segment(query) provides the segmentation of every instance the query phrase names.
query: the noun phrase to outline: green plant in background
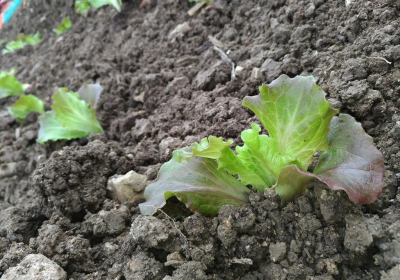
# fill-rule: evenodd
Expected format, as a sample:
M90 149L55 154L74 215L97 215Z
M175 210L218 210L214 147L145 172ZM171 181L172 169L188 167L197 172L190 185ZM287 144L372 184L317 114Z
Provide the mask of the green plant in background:
M17 78L13 75L13 71L7 72L3 71L1 72L0 73L0 98L8 97L9 96L16 96L23 95L28 85L20 83Z
M119 12L121 12L122 0L88 0L89 3L93 6L97 8L99 8L106 5L111 5Z
M7 43L5 47L2 51L2 54L12 53L18 50L23 48L28 45L35 46L40 43L41 39L41 37L40 32L37 32L33 35L29 35L19 34L18 36L18 40Z
M39 117L40 130L37 141L41 144L50 140L55 141L61 139L71 140L70 139L85 137L91 134L104 132L95 115L95 108L101 92L102 88L99 84L83 86L77 93L69 91L67 88L60 88L56 94L52 98L55 103L51 106L52 110L45 113Z
M99 8L107 5L111 5L119 12L121 12L122 0L76 0L75 3L75 11L85 17L90 8L90 5L96 7L94 8Z
M16 117L18 121L22 123L23 121L30 112L35 112L40 114L44 113L45 109L44 108L44 102L35 96L33 95L22 95L12 106L8 108L9 114Z
M76 0L75 3L75 10L76 12L84 17L86 17L88 12L90 9L90 8L89 4L87 0Z
M54 32L58 35L60 35L71 28L72 24L69 18L64 18L64 19L60 25L55 29L54 28Z
M168 198L175 196L184 203L193 211L212 216L217 214L221 206L226 204L241 205L248 203L246 193L250 191L245 185L251 185L262 193L267 188L273 188L280 196L283 201L289 201L306 190L308 181L318 179L334 190L343 189L352 201L359 204L368 204L374 202L382 192L384 171L383 155L374 147L372 139L352 117L346 114L335 116L338 112L326 101L324 91L316 85L313 77L298 76L292 79L284 74L270 84L261 86L259 95L245 98L242 104L254 112L270 135L260 135L261 126L253 123L251 129L243 131L241 135L244 145L236 147L236 153L231 150L232 139L225 142L222 138L210 136L200 142L173 152L173 158L161 167L157 181L147 187L144 194L147 202L140 204L142 214L151 215L164 206ZM316 152L322 152L312 173L308 171Z

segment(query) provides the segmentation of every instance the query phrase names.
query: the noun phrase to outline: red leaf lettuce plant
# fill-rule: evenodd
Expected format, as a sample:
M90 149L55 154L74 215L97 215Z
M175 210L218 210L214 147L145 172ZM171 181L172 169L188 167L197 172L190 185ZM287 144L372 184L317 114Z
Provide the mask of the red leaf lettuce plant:
M173 158L161 167L158 179L147 187L144 194L147 201L139 205L143 215L151 215L164 206L168 198L175 196L193 211L212 216L217 214L222 205L229 204L239 206L247 203L247 193L251 191L245 185L251 185L262 193L267 188L273 188L285 202L304 192L310 180L317 179L323 182L333 190L344 190L353 202L359 204L368 204L374 202L382 192L384 171L383 156L373 143L372 139L350 115L344 114L337 116L338 110L333 109L325 98L325 93L315 82L313 77L298 76L293 78L283 75L270 84L261 86L259 95L245 98L242 104L253 111L270 135L260 135L261 126L253 123L251 129L243 131L241 135L244 145L236 147L236 153L231 150L232 139L226 142L221 138L210 136L200 142L173 152ZM317 151L321 153L313 172L308 171Z

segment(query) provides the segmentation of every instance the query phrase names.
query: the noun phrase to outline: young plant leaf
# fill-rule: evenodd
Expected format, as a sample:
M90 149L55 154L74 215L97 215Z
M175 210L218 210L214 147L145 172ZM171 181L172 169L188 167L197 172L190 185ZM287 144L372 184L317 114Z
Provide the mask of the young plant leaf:
M23 95L25 90L25 85L21 83L15 78L13 74L6 72L2 71L4 72L0 72L0 98L3 98L9 96Z
M8 53L12 53L18 50L23 48L27 45L35 46L36 45L40 43L41 37L39 32L37 32L33 35L29 35L25 36L24 34L19 34L18 36L18 40L7 43L5 47L2 51L3 56L4 55Z
M39 118L40 129L39 129L37 142L42 144L50 140L54 141L62 139L66 140L70 140L72 139L85 137L90 134L85 131L80 131L72 130L62 124L57 118L57 113L54 111L48 111L41 115Z
M64 88L60 88L57 93L52 97L55 102L52 106L53 111L47 112L41 117L39 119L40 127L38 139L38 143L43 143L49 140L55 141L61 139L69 139L85 137L91 134L104 132L95 115L95 109L90 106L90 104L80 98L79 94L72 92L68 92L68 89ZM85 93L90 100L94 100L98 97L91 97ZM97 94L96 92L92 91L92 94Z
M64 89L59 89L59 91L51 98L56 102L52 105L52 109L57 113L57 119L65 126L72 130L85 131L90 134L93 133L101 133L104 131L96 118L95 112L86 101L80 99L79 95L73 92L69 92Z
M103 87L99 84L83 84L77 92L80 96L81 99L88 103L91 108L95 109L101 93L103 89Z
M72 24L69 18L64 18L64 19L60 25L55 29L54 28L54 32L58 35L60 35L64 32L70 29L72 25Z
M142 214L147 215L153 215L157 210L165 205L168 198L175 196L193 211L209 216L215 216L218 212L221 206L227 204L239 206L248 203L246 194L251 191L243 185L237 180L223 170L217 168L217 163L213 160L208 158L194 157L188 160L178 161L182 154L191 154L191 148L187 147L180 150L174 151L172 159L166 163L161 167L157 181L147 186L144 195L147 201L139 205Z
M76 0L75 3L75 10L76 12L84 17L86 17L88 12L90 9L90 8L89 4L87 0Z
M31 112L41 113L40 114L44 113L44 102L35 96L33 95L22 95L12 106L8 108L9 113L17 118L18 121L22 123L26 116Z
M258 135L261 130L259 125L252 123L252 129L243 131L241 135L244 145L236 147L236 155L229 147L233 140L225 142L220 138L212 136L203 139L200 144L196 143L192 145L192 154L184 156L188 159L193 156L198 156L217 160L218 164L218 168L222 168L232 175L238 175L239 180L245 185L250 184L262 192L268 187L272 187L276 182L279 173L283 167L289 164L296 163L295 158L285 155L280 155L278 152L275 139L269 137L265 135Z
M35 46L39 44L41 40L41 36L39 31L37 32L33 35L28 35L25 37L25 41L28 45Z
M274 80L271 84L260 86L260 95L252 97L245 97L243 104L254 112L268 132L270 137L275 139L277 143L277 147L279 155L286 155L295 158L305 170L313 160L313 156L316 151L325 151L327 148L327 135L329 131L329 124L332 118L338 111L331 108L329 102L325 100L325 93L320 87L316 85L313 77L308 77L298 76L294 78L290 78L285 75L281 75L278 79Z
M106 5L111 5L119 12L121 12L122 0L88 0L91 5L97 8L99 8Z
M275 189L284 201L290 201L295 195L300 194L304 191L306 183L314 178L324 182L327 186L333 190L344 190L348 195L351 201L357 204L369 204L374 202L379 196L383 188L384 166L383 154L374 146L372 138L362 129L361 124L356 122L354 118L346 114L340 114L339 117L334 117L330 125L331 131L328 136L329 146L328 150L321 154L313 174L293 166L289 166L283 169L276 184Z
M374 146L373 139L363 129L360 123L356 122L354 118L346 114L341 114L333 119L330 126L331 131L328 137L329 145L329 150L321 154L314 172L319 180L325 183L333 190L344 190L349 196L350 200L358 204L369 204L374 202L379 196L383 189L384 167L384 161L382 153Z
M9 54L7 53L12 53L16 51L25 47L26 46L26 42L20 41L9 41L11 42L7 43L5 47L2 51L2 55Z

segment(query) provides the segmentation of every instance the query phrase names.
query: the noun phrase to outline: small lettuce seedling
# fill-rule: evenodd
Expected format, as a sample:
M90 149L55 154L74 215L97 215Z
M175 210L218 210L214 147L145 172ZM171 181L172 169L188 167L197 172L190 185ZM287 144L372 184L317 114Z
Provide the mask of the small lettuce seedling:
M121 12L122 0L88 0L90 4L96 8L99 8L106 5L111 5L119 12Z
M29 35L19 34L18 36L18 40L7 43L5 47L2 51L3 56L4 55L9 53L13 53L18 50L23 48L28 45L35 46L40 43L41 39L41 37L40 32L37 32L33 35Z
M84 17L86 17L88 12L90 9L90 8L89 4L87 0L76 0L74 6L75 4L75 9L76 13L77 13L83 16Z
M352 117L346 114L335 115L339 112L331 108L323 90L315 84L314 78L298 76L293 78L283 75L270 84L261 86L259 95L245 98L242 104L254 112L270 135L260 135L261 126L253 123L251 129L243 131L241 135L244 145L236 147L236 153L231 150L232 139L226 142L221 138L210 136L189 147L174 151L172 159L161 167L157 181L147 187L144 194L147 201L139 205L143 215L151 215L164 206L168 198L175 196L193 211L212 216L217 214L221 206L226 204L241 205L248 203L246 193L250 191L245 185L251 185L262 193L267 188L273 188L280 196L283 201L289 201L306 190L308 181L318 179L334 190L344 190L352 201L358 204L368 204L374 202L382 192L384 171L383 155L375 147L372 139ZM316 152L322 152L313 171L308 171Z
M23 121L30 112L35 112L40 114L44 113L45 109L44 108L44 102L35 96L33 95L22 95L12 106L8 108L9 114L16 117L18 121L22 123Z
M17 78L16 79L12 72L8 72L2 71L4 72L0 72L0 98L8 97L9 96L16 96L23 95L28 85L20 83Z
M77 93L69 91L67 88L60 88L56 94L51 98L56 102L51 106L53 110L45 113L39 117L40 130L37 141L41 144L50 140L55 141L60 139L64 139L68 140L76 138L81 138L96 133L102 133L103 130L95 115L95 108L103 87L97 84L85 85Z
M122 0L76 0L75 3L75 11L85 17L86 17L88 12L90 8L89 4L95 7L95 8L99 8L107 5L111 5L119 12L121 12Z
M60 35L71 28L72 24L69 18L64 18L64 19L60 25L55 29L54 28L54 32L58 35Z

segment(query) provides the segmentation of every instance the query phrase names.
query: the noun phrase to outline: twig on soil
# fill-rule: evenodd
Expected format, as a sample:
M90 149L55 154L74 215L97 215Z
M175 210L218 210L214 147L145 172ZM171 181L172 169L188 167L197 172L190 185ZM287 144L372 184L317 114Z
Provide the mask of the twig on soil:
M389 64L389 65L393 63L389 61L382 57L368 57L366 58L373 59L377 59L382 60Z
M231 80L235 80L236 78L235 64L233 62L225 52L218 47L216 46L215 45L213 49L217 51L219 54L221 59L224 61L231 63L232 67L231 76Z

